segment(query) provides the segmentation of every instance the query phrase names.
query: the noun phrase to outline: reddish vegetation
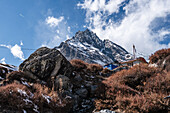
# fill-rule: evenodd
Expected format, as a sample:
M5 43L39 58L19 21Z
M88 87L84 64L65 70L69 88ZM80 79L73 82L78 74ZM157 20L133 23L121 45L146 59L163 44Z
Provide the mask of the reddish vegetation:
M81 71L79 70L86 69L91 72L95 72L95 73L103 70L103 67L101 65L97 64L89 64L81 60L78 59L74 59L70 61L70 62L75 69L76 70Z
M37 109L39 111L44 112L47 110L51 110L49 111L54 112L57 110L58 113L68 112L70 109L71 105L71 101L65 98L59 98L59 96L56 91L51 91L48 87L40 85L41 84L35 84L29 88L24 85L20 84L13 83L5 86L1 86L0 91L0 106L5 109L14 111L17 110L21 113L24 109L25 110L28 112L35 112L36 110ZM48 97L48 101L47 99ZM37 105L37 108L36 107Z
M163 98L170 94L170 73L160 71L160 69L153 67L148 67L148 65L142 64L141 65L132 67L131 69L127 70L123 70L112 75L107 79L102 82L106 85L105 98L101 97L103 98L96 100L96 109L98 110L106 108L108 109L120 111L131 112L168 112L168 106L170 106L170 100Z
M96 72L95 73L103 70L103 67L101 65L97 64L88 64L87 69L88 70L92 72Z
M87 63L86 63L83 61L78 59L74 59L70 61L70 62L75 69L78 70L86 69L87 67Z
M166 57L170 55L170 48L166 49L164 49L156 51L153 55L151 55L149 59L150 61L150 63L157 63L159 59L160 60L167 58Z

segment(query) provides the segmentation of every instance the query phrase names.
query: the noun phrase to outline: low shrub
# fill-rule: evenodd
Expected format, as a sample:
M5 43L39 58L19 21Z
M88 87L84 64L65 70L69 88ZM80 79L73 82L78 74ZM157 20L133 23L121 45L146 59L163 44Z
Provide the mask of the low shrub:
M57 111L59 113L67 112L71 109L72 105L72 100L69 98L64 97L57 95L59 94L55 91L51 91L48 87L40 85L41 84L35 84L30 88L29 88L24 85L20 84L13 83L5 86L1 86L0 89L0 106L4 109L15 111L20 111L21 113L24 109L25 110L28 112L36 112L38 111L43 112L48 109L49 110L51 110L51 112L55 112Z
M170 48L166 49L164 49L156 51L156 52L149 57L150 63L157 63L158 61L159 60L164 59L168 56L170 55Z
M99 64L88 64L87 69L88 70L92 72L96 72L95 73L103 70L103 67Z
M168 111L168 107L170 104L170 103L166 103L166 101L162 99L166 96L161 94L155 93L150 93L148 94L138 95L132 96L134 95L123 96L118 95L116 98L116 102L115 106L123 111L127 112L140 113L148 113L152 112L157 113L166 113Z
M74 59L70 61L70 62L75 69L76 70L80 70L88 68L87 67L87 63L86 63L83 61L78 59Z
M146 64L141 64L133 67L128 70L123 70L114 74L113 74L105 80L104 79L103 83L106 87L105 88L105 98L101 97L102 98L95 100L96 106L96 110L107 109L114 110L112 111L130 112L134 113L139 112L144 112L142 113L152 112L167 113L170 105L170 100L165 100L164 97L168 96L170 93L170 85L169 87L170 81L170 73L161 71L161 69L154 67L150 67Z

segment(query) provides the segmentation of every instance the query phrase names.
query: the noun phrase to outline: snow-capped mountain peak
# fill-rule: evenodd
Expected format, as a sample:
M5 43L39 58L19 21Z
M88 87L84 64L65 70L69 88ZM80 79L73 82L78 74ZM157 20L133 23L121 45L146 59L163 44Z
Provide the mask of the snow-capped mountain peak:
M109 63L111 63L116 60L121 61L127 60L126 59L126 54L129 54L125 49L109 40L108 39L103 41L94 33L88 29L84 30L86 31L78 31L73 38L70 39L63 42L57 47L56 47L68 60L75 59L80 59L86 62L91 63L97 63L103 65Z

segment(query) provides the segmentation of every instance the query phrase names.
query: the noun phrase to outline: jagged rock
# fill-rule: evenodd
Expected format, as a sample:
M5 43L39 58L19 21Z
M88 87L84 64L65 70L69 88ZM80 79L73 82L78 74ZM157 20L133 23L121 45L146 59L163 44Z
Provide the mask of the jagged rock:
M74 112L79 110L80 98L78 95L74 95L73 98L74 101L73 106L73 110Z
M90 86L94 83L91 81L85 81L85 86L88 87L92 87Z
M41 47L32 54L31 54L29 58L25 60L21 65L20 63L19 70L26 72L28 72L38 77L39 79L46 80L51 77L55 76L59 74L70 76L71 75L72 67L68 60L57 50L55 49L50 49L46 47Z
M88 92L87 89L83 88L79 89L76 91L76 94L80 95L79 96L84 98L87 97Z
M6 68L2 67L0 67L0 81L4 79L5 79L6 75L8 72L8 70Z
M0 81L4 79L5 79L7 74L13 71L16 71L17 69L17 67L12 65L4 64L0 63Z
M91 85L91 88L90 93L93 94L94 94L98 87L98 85Z
M109 63L111 63L116 60L121 61L127 60L130 58L126 58L129 54L125 49L109 40L106 40L102 41L96 34L91 31L87 29L84 31L80 31L76 33L74 37L63 42L57 47L56 47L59 51L63 53L63 54L68 60L75 59L80 59L86 62L91 63L95 63L103 65Z
M80 75L76 75L74 78L75 81L81 82L83 80L81 76Z

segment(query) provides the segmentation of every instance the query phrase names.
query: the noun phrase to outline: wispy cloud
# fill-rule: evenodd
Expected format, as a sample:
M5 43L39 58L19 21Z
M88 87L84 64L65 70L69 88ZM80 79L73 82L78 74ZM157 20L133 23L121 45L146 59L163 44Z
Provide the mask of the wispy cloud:
M19 16L23 18L25 17L23 14L19 13Z
M16 44L14 46L8 45L0 44L1 47L5 47L9 49L10 49L10 50L14 57L18 58L23 61L24 59L25 61L24 56L24 55L22 51L20 46Z
M58 18L54 18L52 15L50 18L50 15L47 19L46 17L46 20L45 20L47 24L51 27L57 27L60 22L64 20L64 17L62 16Z
M42 47L43 46L54 47L59 45L62 41L64 41L68 38L70 33L70 29L68 25L67 26L67 22L64 17L65 16L56 17L52 16L48 16L45 20L41 21L39 21L39 23L36 27L36 32L37 36L36 36L38 40L38 43L40 43Z
M167 15L170 14L170 4L169 0L130 0L130 2L123 6L124 5L126 0L110 0L106 2L105 0L84 0L84 2L82 3L78 3L77 6L84 10L86 10L86 22L87 22L86 26L97 34L100 38L105 39L109 39L116 43L120 44L122 46L126 49L131 52L132 48L132 45L135 44L138 51L142 52L148 55L148 54L152 53L156 50L163 48L167 48L170 47L170 41L167 45L165 44L161 44L159 43L163 38L164 35L170 34L170 29L162 29L161 32L152 32L151 30L152 23L155 19L159 17L162 18L166 18ZM114 15L119 14L123 14L124 11L124 16L119 23L113 18ZM120 12L120 7L123 7L123 11ZM160 23L155 23L158 24Z
M5 59L6 58L2 58L0 61L2 64L6 64Z

